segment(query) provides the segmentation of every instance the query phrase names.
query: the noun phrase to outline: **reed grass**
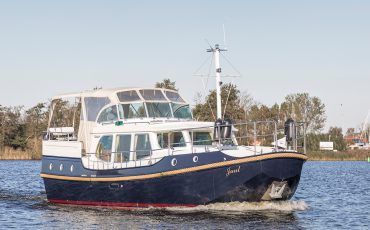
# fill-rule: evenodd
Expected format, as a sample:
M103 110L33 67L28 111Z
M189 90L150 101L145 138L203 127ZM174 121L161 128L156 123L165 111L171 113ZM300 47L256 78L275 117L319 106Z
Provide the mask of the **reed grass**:
M338 152L330 151L309 151L307 154L309 158L309 160L314 161L367 161L368 157L370 157L370 150L348 150L346 151L336 151Z
M34 151L27 150L23 151L24 150L15 149L7 147L6 147L2 150L0 150L0 160L40 160L41 158L41 152L38 153Z

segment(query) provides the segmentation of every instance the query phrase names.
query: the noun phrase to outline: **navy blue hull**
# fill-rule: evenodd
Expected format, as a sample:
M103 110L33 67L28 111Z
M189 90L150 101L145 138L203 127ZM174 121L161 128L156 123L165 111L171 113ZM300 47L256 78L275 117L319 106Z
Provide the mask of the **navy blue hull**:
M260 160L190 172L181 173L174 175L146 179L122 181L78 181L48 178L44 177L45 188L48 200L52 202L63 203L101 205L124 206L149 206L198 205L216 202L245 201L257 201L275 199L290 199L294 194L297 188L300 178L302 167L305 160L298 158L288 158L275 158ZM285 185L279 196L271 198L269 194L273 184L282 187L283 183ZM123 175L124 170L110 170L110 178L114 178L114 175ZM44 164L43 170L48 165ZM99 176L99 172L95 172ZM108 175L104 175L106 179Z

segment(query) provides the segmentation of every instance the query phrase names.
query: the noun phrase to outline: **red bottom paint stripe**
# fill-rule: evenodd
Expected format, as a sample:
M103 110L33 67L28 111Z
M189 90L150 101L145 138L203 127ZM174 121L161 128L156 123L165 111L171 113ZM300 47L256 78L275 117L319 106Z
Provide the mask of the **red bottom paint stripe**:
M117 207L136 207L140 208L155 207L194 207L198 205L190 204L151 204L135 203L131 203L111 202L102 202L86 201L82 201L62 200L50 200L48 201L52 203L65 204L79 205L98 206Z

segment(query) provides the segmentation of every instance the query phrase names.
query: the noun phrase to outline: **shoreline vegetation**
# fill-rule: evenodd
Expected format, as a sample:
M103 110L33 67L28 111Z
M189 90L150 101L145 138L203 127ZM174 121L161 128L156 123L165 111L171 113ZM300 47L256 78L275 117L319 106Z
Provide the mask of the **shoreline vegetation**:
M368 157L370 157L370 149L368 150L356 150L336 151L338 152L330 151L309 151L307 154L309 161L368 161Z
M307 156L309 157L309 161L367 161L368 157L370 157L370 150L349 150L345 151L336 151L338 152L330 151L308 151ZM41 160L41 153L37 153L29 151L16 150L11 148L6 148L0 152L0 160Z
M27 151L5 147L4 149L0 151L0 160L41 160L41 152L37 153L32 151Z
M344 136L342 128L338 127L330 127L327 133L322 132L326 122L325 107L320 98L304 93L288 94L281 103L268 106L257 101L245 91L241 93L236 84L222 84L221 91L222 98L228 98L224 105L225 110L223 117L238 122L266 121L270 123L274 122L276 126L268 125L256 125L253 131L246 127L240 130L241 135L247 136L255 133L262 145L269 145L273 140L272 134L277 130L284 130L287 119L304 122L306 126L306 148L310 161L364 161L370 157L370 150L347 150L347 146L354 144L354 140L345 137L353 137L357 135L354 128L349 128ZM41 160L42 138L48 128L67 127L73 128L75 136L78 136L79 124L75 118L80 116L82 103L77 100L64 100L58 99L53 102L53 116L49 121L49 110L51 102L40 103L28 109L23 106L0 106L0 160ZM203 97L199 93L194 100L196 105L192 110L193 120L215 122L214 111L216 111L216 90L210 90L208 95ZM169 79L164 80L155 84L155 88L164 88L177 91L175 83ZM329 151L319 151L320 141L331 141L337 152ZM245 143L239 142L244 145L253 145L247 138Z

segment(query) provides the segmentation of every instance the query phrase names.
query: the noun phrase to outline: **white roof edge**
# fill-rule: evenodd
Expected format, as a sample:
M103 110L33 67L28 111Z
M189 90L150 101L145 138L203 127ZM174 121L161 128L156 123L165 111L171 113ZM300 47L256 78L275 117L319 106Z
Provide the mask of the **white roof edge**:
M60 99L69 98L81 97L81 93L71 93L67 94L60 94L52 97L52 100Z
M122 87L118 88L103 89L91 90L86 90L79 93L74 93L60 94L52 97L52 100L59 99L69 98L78 97L87 97L91 96L100 97L108 97L115 96L116 93L121 91L140 90L152 90L157 89L165 91L169 91L179 93L178 91L163 88L147 87ZM187 103L185 99L183 98L185 101L185 103Z

